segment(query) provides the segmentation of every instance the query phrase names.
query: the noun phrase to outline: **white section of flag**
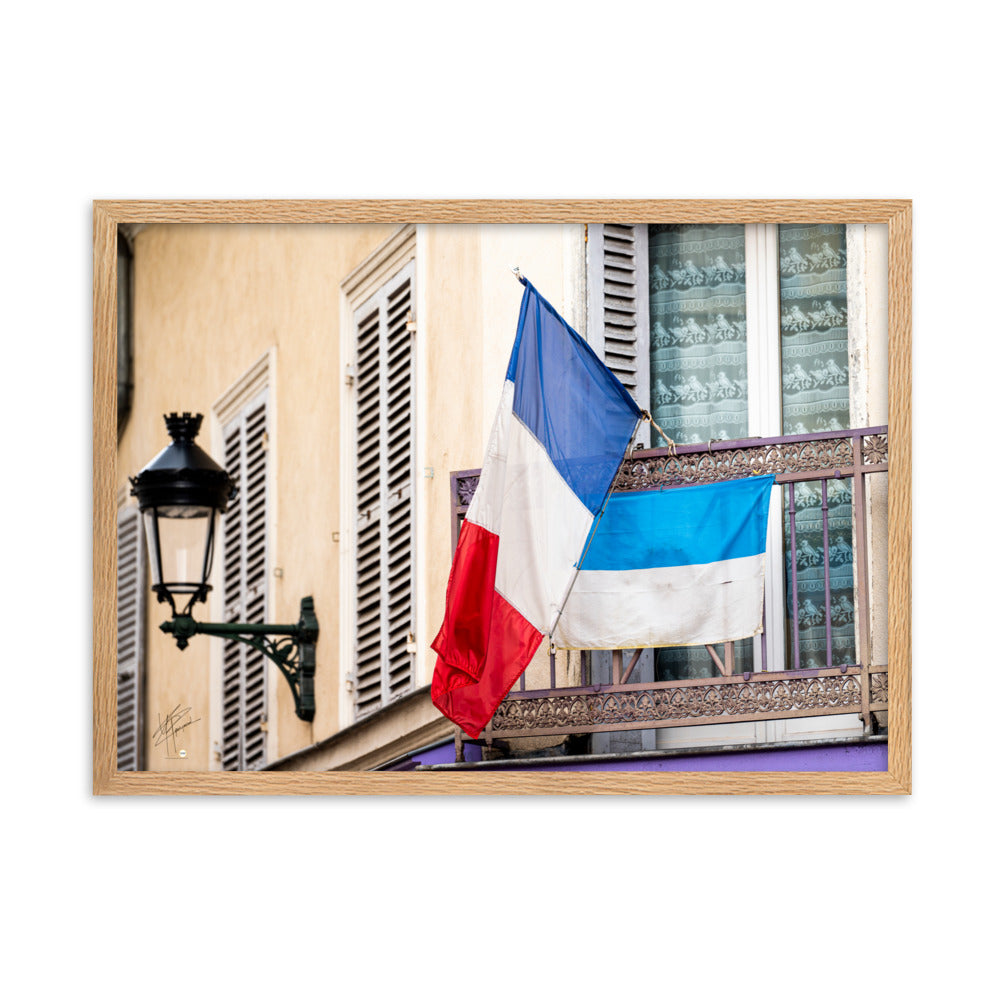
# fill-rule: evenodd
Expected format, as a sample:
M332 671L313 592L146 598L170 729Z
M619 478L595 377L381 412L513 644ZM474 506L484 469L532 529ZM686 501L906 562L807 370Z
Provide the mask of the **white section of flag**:
M593 516L557 471L546 450L516 416L512 416L508 424L505 487L503 496L495 589L538 630L548 634L564 600L593 522Z
M764 555L756 555L699 565L627 570L580 571L554 633L552 642L560 648L585 649L643 648L676 645L697 645L741 639L761 632Z

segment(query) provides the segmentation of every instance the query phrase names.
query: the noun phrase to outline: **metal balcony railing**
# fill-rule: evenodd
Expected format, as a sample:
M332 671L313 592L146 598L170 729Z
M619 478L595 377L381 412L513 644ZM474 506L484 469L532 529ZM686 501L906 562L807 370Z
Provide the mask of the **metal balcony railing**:
M519 738L853 714L863 718L866 732L878 731L878 714L888 711L888 665L872 663L873 640L869 572L869 476L889 470L887 426L768 438L759 438L636 452L623 462L614 490L626 491L713 482L770 473L783 488L785 629L791 651L780 664L769 658L766 625L750 671L736 672L733 644L707 649L719 676L677 680L639 681L635 668L642 650L613 652L609 683L595 683L589 656L583 654L567 685L558 686L555 656L550 653L549 687L527 689L524 677L496 711L480 742ZM452 473L453 547L479 478L479 469ZM833 539L829 513L832 501L850 505L849 541L840 533ZM851 597L833 598L832 575L849 569ZM822 538L821 548L801 540L802 524L808 510L814 538ZM808 634L813 655L802 665L802 635ZM815 597L802 597L800 583L808 575ZM455 741L460 760L465 737L459 730ZM835 645L835 631L841 638L847 632L847 645Z

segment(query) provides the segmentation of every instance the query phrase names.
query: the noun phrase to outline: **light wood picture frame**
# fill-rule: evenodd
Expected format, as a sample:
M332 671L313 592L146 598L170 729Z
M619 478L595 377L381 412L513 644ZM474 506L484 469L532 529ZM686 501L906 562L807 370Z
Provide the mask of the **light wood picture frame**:
M93 218L93 792L102 795L412 795L910 794L911 788L911 359L912 203L907 200L481 200L221 201L94 201ZM890 455L888 477L888 660L889 664L888 767L885 772L662 772L540 773L536 771L362 772L332 771L133 772L116 770L116 466L116 252L118 227L127 224L307 224L311 223L476 224L504 223L577 224L608 223L832 223L888 226L888 355Z

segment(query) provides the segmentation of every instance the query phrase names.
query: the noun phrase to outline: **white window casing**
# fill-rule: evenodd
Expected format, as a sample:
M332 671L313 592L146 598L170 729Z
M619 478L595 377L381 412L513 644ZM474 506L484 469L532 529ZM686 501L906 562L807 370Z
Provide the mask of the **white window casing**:
M648 237L646 225L592 224L587 227L587 340L626 386L642 409L649 409ZM748 435L768 437L782 434L781 398L780 303L778 277L778 226L753 224L745 226L748 402ZM871 370L870 345L879 334L879 323L872 324L868 299L885 295L880 289L887 279L886 268L869 248L882 246L866 226L847 226L851 424L864 427L880 416L868 385ZM656 746L692 746L840 736L862 731L860 721L848 716L658 730ZM768 542L769 563L765 578L765 607L769 670L784 662L784 597L781 487L775 487L770 511ZM647 657L652 680L652 656L644 653L635 678L642 681L642 666ZM760 637L754 640L754 662L761 663ZM648 430L642 445L655 447L663 444L658 438L650 443Z
M418 497L416 478L417 398L416 330L417 302L414 227L403 227L343 283L344 407L342 414L342 507L341 538L342 600L341 661L344 665L340 720L343 727L378 711L414 689L416 679L416 568Z
M213 407L214 425L219 442L215 452L222 455L222 464L236 482L237 492L219 526L213 573L213 616L224 622L258 623L267 621L271 604L269 567L272 559L270 548L275 516L272 483L274 461L273 378L275 350L263 356ZM276 688L267 658L243 642L231 640L213 644L212 738L215 750L213 766L226 770L260 770L274 755L275 727L268 725L274 714Z

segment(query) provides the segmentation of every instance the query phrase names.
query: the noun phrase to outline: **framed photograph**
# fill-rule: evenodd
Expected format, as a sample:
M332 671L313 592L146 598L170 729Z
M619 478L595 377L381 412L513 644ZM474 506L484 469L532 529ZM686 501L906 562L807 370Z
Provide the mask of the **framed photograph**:
M911 202L903 200L497 201L100 201L94 203L93 784L95 794L573 794L909 794L911 789Z

